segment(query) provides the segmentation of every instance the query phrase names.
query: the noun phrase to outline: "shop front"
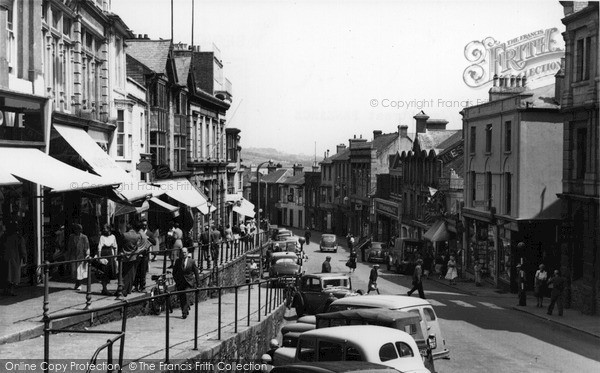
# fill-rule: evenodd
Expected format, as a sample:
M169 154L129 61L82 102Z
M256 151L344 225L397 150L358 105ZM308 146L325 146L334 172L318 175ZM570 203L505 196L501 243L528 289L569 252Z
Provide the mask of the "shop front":
M376 198L374 199L375 207L376 240L383 242L388 242L393 237L398 237L399 229L399 219L398 215L399 211L399 205L395 202Z
M466 218L466 231L467 235L466 260L467 272L473 274L475 263L479 263L482 275L482 279L495 285L498 285L498 255L496 235L496 226L488 222L470 218Z

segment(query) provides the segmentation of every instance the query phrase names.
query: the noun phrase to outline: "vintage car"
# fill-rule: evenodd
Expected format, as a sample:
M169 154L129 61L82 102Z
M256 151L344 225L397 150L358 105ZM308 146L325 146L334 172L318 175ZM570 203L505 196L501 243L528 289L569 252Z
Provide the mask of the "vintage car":
M403 331L385 327L368 325L352 325L318 329L304 332L299 336L295 354L292 361L287 361L282 355L272 361L276 367L291 363L304 363L311 364L315 362L332 361L342 362L347 361L363 361L385 365L399 370L403 372L422 373L429 372L422 360L415 340L407 333Z
M287 238L289 239L285 239L277 241L272 241L271 243L271 247L274 253L275 252L279 251L284 252L286 251L291 252L295 252L299 250L298 242L296 239L292 238Z
M301 274L302 268L299 258L295 252L274 252L271 257L271 263L269 267L269 277L278 279L282 282L294 283L297 277Z
M284 340L289 341L276 351L277 359L288 357L294 353L291 348L296 347L297 340L300 334L306 331L320 328L351 325L374 325L383 326L405 331L415 339L426 368L435 373L433 354L432 351L436 346L437 343L434 334L427 335L427 331L422 329L419 314L400 311L384 309L374 309L364 308L333 312L321 313L314 316L306 316L299 318L297 322L285 325L281 330Z
M332 312L355 309L370 308L384 308L399 311L412 312L420 316L421 329L428 331L429 336L435 338L435 342L432 346L432 352L434 359L449 358L449 351L446 347L445 339L443 337L437 316L429 301L419 298L397 295L367 295L363 296L339 299L333 302L328 308L328 312Z
M324 311L327 306L336 299L348 296L353 296L357 295L352 289L351 280L348 274L340 273L316 273L314 274L305 274L300 279L296 293L293 298L291 306L295 308L296 314L300 317L306 314L316 314Z
M290 230L282 228L280 228L274 236L273 239L275 241L281 241L285 240L294 236L292 232Z
M331 251L335 253L337 252L338 248L337 236L333 234L324 234L321 236L320 245L320 251L322 252Z
M273 373L388 373L401 372L393 368L384 365L366 362L349 361L347 362L315 362L308 364L297 363L283 366L275 367L269 372Z
M371 242L370 247L367 253L367 262L374 262L385 263L388 252L387 251L387 244L380 242Z

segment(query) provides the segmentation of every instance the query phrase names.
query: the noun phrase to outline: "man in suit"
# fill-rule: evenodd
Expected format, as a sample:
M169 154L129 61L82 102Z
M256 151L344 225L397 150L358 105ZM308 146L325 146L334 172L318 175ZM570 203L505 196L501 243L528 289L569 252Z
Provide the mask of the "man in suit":
M183 247L180 252L180 256L176 261L173 268L173 275L176 285L177 291L180 291L197 287L200 282L198 268L194 260L190 256L187 248ZM182 318L186 319L189 313L188 293L183 293L178 295L182 313Z
M219 253L221 245L222 239L221 233L220 232L217 228L217 227L213 225L212 228L210 235L211 245L211 256L215 266L219 265L218 264L217 262L219 258Z
M122 248L122 254L124 254L122 261L123 294L123 296L126 296L132 292L135 276L137 271L138 253L143 250L145 242L144 242L140 233L134 229L132 225L128 224L127 226L127 230L123 235L123 245L119 245L119 248Z

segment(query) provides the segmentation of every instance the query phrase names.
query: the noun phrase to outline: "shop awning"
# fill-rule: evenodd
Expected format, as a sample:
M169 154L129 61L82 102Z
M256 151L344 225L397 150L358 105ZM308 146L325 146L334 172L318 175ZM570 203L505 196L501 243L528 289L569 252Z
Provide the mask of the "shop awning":
M242 200L243 196L240 194L226 194L225 202L237 202L241 200Z
M207 202L208 203L207 198L185 178L181 178L179 179L161 180L156 182L165 193L170 197L187 206L200 209L200 206L206 205L206 209L208 210Z
M115 216L125 215L131 213L142 213L149 210L149 203L145 200L142 205L138 207L127 205L116 203L116 205L114 215Z
M51 188L55 192L61 192L90 189L115 186L121 183L118 179L107 177L101 177L85 172L61 162L37 149L31 148L20 148L2 147L0 150L0 157L3 161L0 167L0 175L7 174L27 180L31 182Z
M450 238L450 234L446 227L445 221L441 220L437 220L431 227L424 235L424 239L434 242L441 242L446 241Z
M164 193L161 189L140 181L135 180L132 175L128 173L116 163L114 159L107 154L85 130L62 125L54 124L55 128L59 133L90 166L94 172L104 177L120 180L121 185L118 190L129 202L152 196L156 197Z
M241 215L243 215L249 217L253 217L255 216L255 212L254 210L255 208L254 204L249 201L243 198L240 202L233 207L233 211Z
M20 184L20 182L8 172L0 168L0 186L5 185L16 185ZM2 167L1 164L0 167Z
M208 214L213 212L216 211L216 207L214 205L206 203L197 207L198 210L204 215L208 215Z
M175 216L179 216L179 207L175 206L174 206L155 197L154 197L149 200L150 202L171 213Z

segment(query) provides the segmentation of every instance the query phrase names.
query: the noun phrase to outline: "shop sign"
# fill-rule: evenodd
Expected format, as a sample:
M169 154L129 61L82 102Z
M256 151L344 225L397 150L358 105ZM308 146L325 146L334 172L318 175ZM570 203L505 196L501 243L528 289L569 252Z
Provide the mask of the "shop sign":
M487 206L487 201L485 200L477 200L473 201L473 206L476 207L483 207Z
M139 163L136 165L136 169L142 173L148 173L152 171L153 167L151 161L148 159L141 159Z
M26 110L24 111L16 111L10 108L0 106L0 139L18 141L29 141L40 142L44 141L44 134L42 116L41 110L33 111Z
M156 178L161 179L165 179L170 178L172 174L170 169L168 165L162 164L164 165L160 165L156 166L155 171Z
M447 164L460 157L464 154L464 145L463 141L460 141L457 145L457 146L448 151L443 154L442 154L437 158L440 160L445 164Z
M395 205L390 205L382 203L378 201L376 203L376 208L378 212L381 212L392 215L395 217L399 216L398 215L398 207Z

